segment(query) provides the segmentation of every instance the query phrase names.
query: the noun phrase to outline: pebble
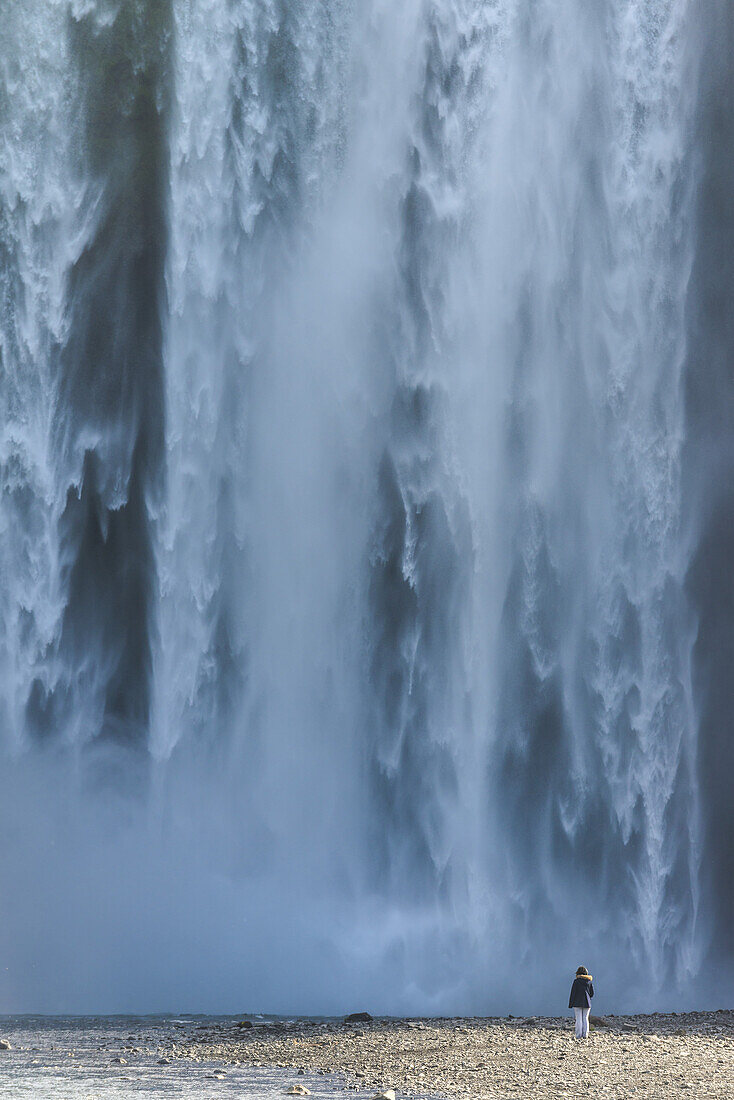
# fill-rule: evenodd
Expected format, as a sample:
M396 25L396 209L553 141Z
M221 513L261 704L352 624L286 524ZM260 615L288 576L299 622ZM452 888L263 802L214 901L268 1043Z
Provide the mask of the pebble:
M583 1081L585 1097L595 1100L672 1100L683 1091L706 1100L730 1100L734 1095L734 1012L608 1017L583 1041L575 1040L572 1017L401 1020L380 1019L358 1034L353 1027L335 1022L296 1021L292 1026L241 1031L232 1025L215 1026L205 1033L177 1037L171 1057L208 1061L237 1061L246 1066L278 1066L313 1074L341 1073L346 1087L362 1089L390 1081L390 1088L377 1096L384 1100L393 1100L397 1089L405 1098L441 1095L470 1100L500 1096L517 1100L564 1100L578 1093L579 1081ZM290 1095L308 1095L289 1090Z

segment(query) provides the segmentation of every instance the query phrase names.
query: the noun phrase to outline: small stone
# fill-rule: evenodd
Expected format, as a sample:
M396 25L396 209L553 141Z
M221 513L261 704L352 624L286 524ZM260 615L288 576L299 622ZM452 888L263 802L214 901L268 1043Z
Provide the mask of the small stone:
M4 1039L0 1039L0 1050L5 1051L9 1051L13 1049L9 1041Z

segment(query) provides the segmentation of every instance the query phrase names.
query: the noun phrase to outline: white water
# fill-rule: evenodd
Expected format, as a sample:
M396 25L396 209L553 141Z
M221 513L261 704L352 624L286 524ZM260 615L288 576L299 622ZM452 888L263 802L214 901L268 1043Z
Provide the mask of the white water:
M242 996L262 1010L340 1012L366 1000L375 1011L480 1011L551 1007L570 970L584 960L618 1000L631 974L644 973L645 1008L689 993L708 941L698 868L703 852L692 663L697 618L684 589L692 548L683 489L688 292L696 245L696 14L688 0L452 0L382 2L174 0L151 16L145 3L23 4L0 16L5 111L2 126L2 436L0 684L4 762L0 824L12 841L0 857L2 930L12 963L0 986L0 1007L60 1010L238 1010ZM516 989L517 965L536 975L532 993Z

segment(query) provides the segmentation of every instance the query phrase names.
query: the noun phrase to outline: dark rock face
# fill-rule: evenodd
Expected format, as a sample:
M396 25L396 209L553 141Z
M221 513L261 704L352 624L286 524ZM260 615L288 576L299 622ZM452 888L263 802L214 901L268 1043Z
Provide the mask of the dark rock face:
M357 1012L346 1016L345 1019L345 1023L364 1023L372 1021L373 1017L367 1012Z
M701 76L697 128L700 138L700 179L698 185L696 259L692 273L688 306L689 349L686 373L687 445L684 454L689 528L697 534L686 586L697 620L693 681L698 723L698 763L707 851L702 885L707 897L707 910L713 918L716 962L720 971L722 955L731 958L734 947L734 928L731 921L732 887L734 880L734 810L728 778L734 765L734 742L729 729L734 697L734 682L730 673L734 649L734 575L730 566L734 549L734 389L733 385L734 325L731 304L734 263L730 243L734 225L730 199L734 182L734 118L729 107L734 86L731 52L734 41L734 11L722 0L718 0L706 8L700 24L705 62Z

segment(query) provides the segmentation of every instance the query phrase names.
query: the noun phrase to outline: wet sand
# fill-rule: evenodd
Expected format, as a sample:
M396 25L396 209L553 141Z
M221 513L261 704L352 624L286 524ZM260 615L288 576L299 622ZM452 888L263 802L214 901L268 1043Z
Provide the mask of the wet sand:
M260 1067L292 1068L296 1074L343 1074L346 1089L381 1091L389 1088L408 1095L546 1100L583 1096L627 1100L632 1096L662 1100L684 1096L728 1100L734 1097L734 1011L703 1013L611 1017L593 1028L588 1040L575 1040L572 1018L392 1019L377 1019L356 1024L304 1021L259 1023L254 1026L216 1025L175 1040L170 1052L172 1058Z

